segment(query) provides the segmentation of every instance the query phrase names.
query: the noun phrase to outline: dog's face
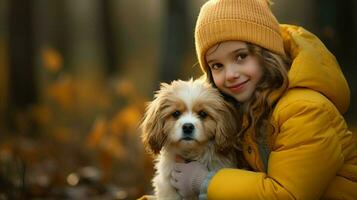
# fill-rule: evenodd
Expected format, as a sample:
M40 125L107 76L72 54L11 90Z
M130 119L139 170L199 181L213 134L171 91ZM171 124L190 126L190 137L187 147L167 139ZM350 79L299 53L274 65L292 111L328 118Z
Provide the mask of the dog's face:
M157 92L153 101L149 103L145 115L142 125L143 131L143 139L144 143L149 150L155 154L158 154L163 146L170 146L179 151L188 151L200 148L209 141L213 141L218 151L224 151L232 147L237 129L238 122L235 109L225 101L218 91L207 83L201 80L191 81L180 81L175 81L170 84L162 84L160 90Z

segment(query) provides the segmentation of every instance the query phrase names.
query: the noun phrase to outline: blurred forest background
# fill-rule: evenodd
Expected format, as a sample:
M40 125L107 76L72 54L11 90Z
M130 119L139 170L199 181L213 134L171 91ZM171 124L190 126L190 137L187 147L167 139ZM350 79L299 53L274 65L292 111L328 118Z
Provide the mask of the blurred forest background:
M193 33L196 18L200 7L206 1L202 0L49 0L0 0L0 200L15 199L132 199L151 193L152 158L145 153L141 143L138 125L143 114L146 101L151 99L160 82L200 76L200 72L195 55ZM357 78L357 0L276 0L272 9L280 22L300 25L317 34L330 50L335 54L348 81L352 92L351 105L345 116L352 130L357 132Z

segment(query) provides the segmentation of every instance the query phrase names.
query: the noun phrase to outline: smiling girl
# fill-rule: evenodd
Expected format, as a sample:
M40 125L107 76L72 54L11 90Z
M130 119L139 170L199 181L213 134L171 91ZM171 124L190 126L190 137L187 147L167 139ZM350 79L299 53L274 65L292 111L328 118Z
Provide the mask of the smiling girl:
M223 169L216 171L209 171L197 162L177 163L171 174L172 178L171 182L183 198L194 194L203 199L301 199L305 200L316 199L357 199L357 152L356 143L342 115L348 109L350 91L343 74L335 58L315 35L300 27L288 25L280 25L271 12L268 0L211 0L202 5L196 25L195 34L196 51L201 68L211 84L230 100L234 101L243 117L243 128L237 134L237 149L242 151L250 169Z

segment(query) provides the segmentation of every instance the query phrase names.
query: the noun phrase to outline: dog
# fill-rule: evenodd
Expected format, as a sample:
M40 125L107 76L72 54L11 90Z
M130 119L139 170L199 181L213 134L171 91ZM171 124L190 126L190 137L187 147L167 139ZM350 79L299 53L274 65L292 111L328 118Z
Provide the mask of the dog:
M175 157L178 156L188 161L197 161L207 167L209 171L216 170L223 168L236 168L238 159L234 147L239 125L239 119L236 109L232 104L227 102L218 90L206 81L202 79L195 80L191 79L187 81L177 80L170 83L172 84L162 83L160 88L156 93L153 101L149 102L141 124L142 132L142 139L145 147L149 151L156 157L155 164L155 174L153 180L154 193L157 199L162 200L171 200L182 199L176 191L170 184L170 175L175 163ZM198 199L198 197L192 197L191 199Z

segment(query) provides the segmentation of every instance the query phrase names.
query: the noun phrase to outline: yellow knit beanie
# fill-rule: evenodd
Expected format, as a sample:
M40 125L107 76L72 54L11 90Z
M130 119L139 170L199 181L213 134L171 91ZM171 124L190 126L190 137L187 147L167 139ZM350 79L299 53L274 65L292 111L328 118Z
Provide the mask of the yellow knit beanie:
M236 40L243 41L255 44L281 55L285 55L283 44L283 40L280 33L279 24L277 20L271 12L268 0L209 0L202 6L196 23L195 32L195 41L196 51L200 65L203 71L207 73L208 67L205 61L205 55L207 50L214 45L220 42L232 40Z

